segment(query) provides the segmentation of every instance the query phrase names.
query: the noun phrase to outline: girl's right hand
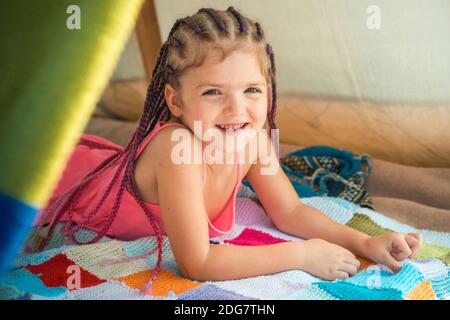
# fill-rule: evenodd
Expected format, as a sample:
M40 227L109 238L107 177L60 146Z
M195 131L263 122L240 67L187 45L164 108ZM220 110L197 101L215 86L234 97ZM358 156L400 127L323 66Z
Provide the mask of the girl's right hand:
M346 249L340 246L321 239L310 239L299 243L303 246L303 252L302 267L301 269L311 274L326 280L346 279L347 278L354 275L358 271L360 264L359 260L356 259L355 255Z

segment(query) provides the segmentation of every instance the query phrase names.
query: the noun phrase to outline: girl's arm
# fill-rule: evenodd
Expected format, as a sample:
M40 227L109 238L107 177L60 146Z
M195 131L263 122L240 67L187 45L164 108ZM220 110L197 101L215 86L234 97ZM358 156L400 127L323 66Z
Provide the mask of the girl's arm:
M268 154L260 154L257 161L248 172L247 177L254 188L261 202L274 223L281 231L304 239L319 238L346 248L355 254L387 265L397 272L401 267L400 261L408 257L414 256L421 246L419 236L415 234L405 235L389 233L379 237L370 237L365 234L333 220L315 208L302 204L295 190L279 164L277 155L271 143L267 139L267 146ZM262 174L262 169L267 162L275 169L271 170L274 174Z

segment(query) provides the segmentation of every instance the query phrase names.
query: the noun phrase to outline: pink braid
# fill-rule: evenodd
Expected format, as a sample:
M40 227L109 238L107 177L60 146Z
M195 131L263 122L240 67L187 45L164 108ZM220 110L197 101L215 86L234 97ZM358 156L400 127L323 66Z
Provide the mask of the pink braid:
M50 204L46 212L43 216L40 224L37 228L35 234L39 234L43 228L42 226L47 217L54 213L54 216L50 225L47 233L43 240L38 247L38 250L42 250L46 245L54 230L54 229L67 208L68 204L70 204L78 192L90 181L99 175L112 165L120 158L122 154L121 152L117 152L106 159L101 163L93 170L86 175L81 179L79 183L74 186L67 191L57 199ZM110 149L110 146L96 143L97 147L104 147ZM81 144L85 144L86 140L81 139Z

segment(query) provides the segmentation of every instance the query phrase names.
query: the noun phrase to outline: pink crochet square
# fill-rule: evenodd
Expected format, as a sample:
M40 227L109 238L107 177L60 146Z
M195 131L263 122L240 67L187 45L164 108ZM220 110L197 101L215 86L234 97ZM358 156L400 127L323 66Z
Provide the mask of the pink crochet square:
M287 240L282 239L274 237L267 233L249 228L246 228L238 237L231 240L225 240L224 243L229 243L235 245L248 245L250 246L263 245L287 242Z

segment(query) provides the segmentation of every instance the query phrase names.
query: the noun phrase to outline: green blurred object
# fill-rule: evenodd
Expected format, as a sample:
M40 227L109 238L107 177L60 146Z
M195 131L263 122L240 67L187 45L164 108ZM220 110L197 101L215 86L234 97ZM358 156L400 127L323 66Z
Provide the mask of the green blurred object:
M42 205L49 195L63 167L94 109L96 102L110 77L125 43L133 27L143 0L97 0L57 1L53 0L35 1L18 0L0 3L0 32L1 38L0 65L1 76L0 83L0 191L37 206ZM73 22L73 13L66 13L72 4L80 8L80 29L69 29L66 22Z

